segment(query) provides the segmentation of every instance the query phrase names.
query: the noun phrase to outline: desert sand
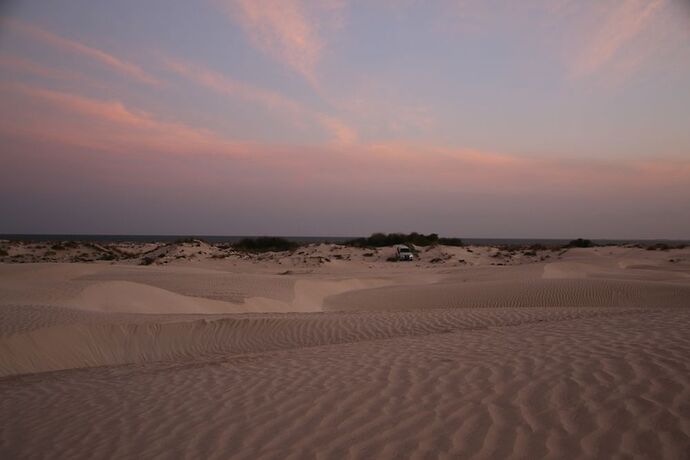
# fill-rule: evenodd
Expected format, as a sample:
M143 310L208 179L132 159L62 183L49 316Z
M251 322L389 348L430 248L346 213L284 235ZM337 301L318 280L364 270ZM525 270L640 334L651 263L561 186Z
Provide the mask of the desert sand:
M0 458L278 458L619 458L688 459L690 447L690 248L652 251L637 247L510 250L488 247L422 247L414 262L388 262L393 248L366 249L319 243L292 251L249 254L195 240L177 244L78 244L52 249L50 244L1 242L0 273Z

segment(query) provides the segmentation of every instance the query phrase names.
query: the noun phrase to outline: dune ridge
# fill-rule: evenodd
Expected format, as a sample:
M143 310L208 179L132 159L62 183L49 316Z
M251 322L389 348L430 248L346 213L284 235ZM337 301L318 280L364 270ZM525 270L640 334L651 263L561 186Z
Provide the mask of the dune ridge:
M423 335L501 327L508 327L539 322L563 321L580 318L628 315L648 311L643 309L623 309L606 311L601 309L523 308L506 312L501 309L458 310L452 309L427 310L424 315L411 311L351 314L277 315L262 315L246 317L214 317L168 319L122 316L118 322L108 321L108 314L88 323L60 324L17 333L0 337L0 376L88 367L199 358L211 354L240 354L393 338L403 336Z

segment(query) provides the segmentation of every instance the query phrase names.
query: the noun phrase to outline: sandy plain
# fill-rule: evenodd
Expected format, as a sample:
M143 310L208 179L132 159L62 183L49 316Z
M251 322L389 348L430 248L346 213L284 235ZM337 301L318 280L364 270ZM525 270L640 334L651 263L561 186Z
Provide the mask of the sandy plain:
M0 458L614 458L687 459L690 447L690 248L654 251L634 247L510 250L488 247L422 247L415 262L387 262L393 248L365 249L329 244L310 245L291 252L248 254L198 241L173 244L75 245L54 250L48 244L2 243L5 254L0 265Z

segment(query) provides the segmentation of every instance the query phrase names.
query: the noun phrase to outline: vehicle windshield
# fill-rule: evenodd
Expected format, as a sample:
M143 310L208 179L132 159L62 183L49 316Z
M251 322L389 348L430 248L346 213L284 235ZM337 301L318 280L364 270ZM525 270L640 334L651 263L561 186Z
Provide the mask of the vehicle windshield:
M404 253L408 253L410 252L409 248L399 248L399 252Z

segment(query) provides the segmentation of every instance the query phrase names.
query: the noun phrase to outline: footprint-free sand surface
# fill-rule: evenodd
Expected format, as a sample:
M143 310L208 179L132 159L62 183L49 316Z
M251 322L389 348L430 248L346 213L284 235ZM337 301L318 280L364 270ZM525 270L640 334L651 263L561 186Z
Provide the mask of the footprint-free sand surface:
M506 255L491 248L433 248L411 263L386 263L388 248L372 252L332 245L314 245L298 253L213 258L212 248L185 249L208 252L208 257L177 258L178 253L146 267L132 263L0 263L0 458L326 458L619 458L688 459L690 446L690 250L648 251L637 248L607 247Z

